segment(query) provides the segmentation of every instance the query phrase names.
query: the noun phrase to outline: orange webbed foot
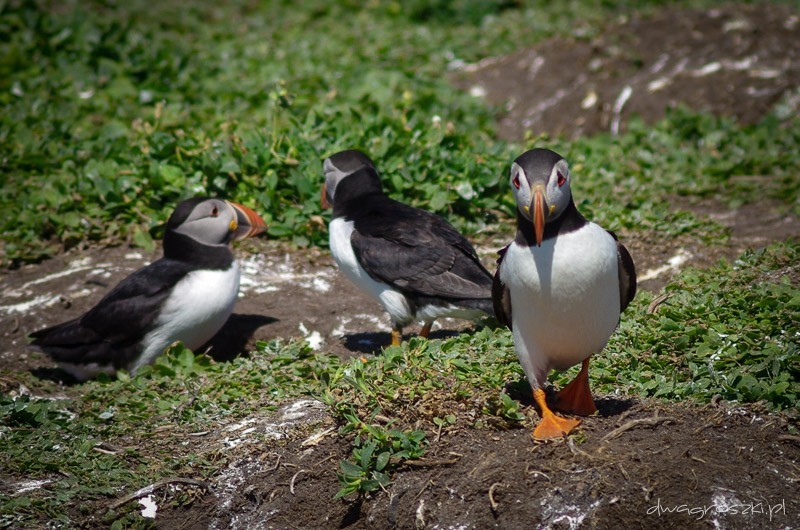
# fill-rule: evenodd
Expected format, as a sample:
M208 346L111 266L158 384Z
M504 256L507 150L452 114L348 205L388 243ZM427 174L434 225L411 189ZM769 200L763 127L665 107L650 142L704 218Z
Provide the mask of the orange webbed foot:
M580 425L580 420L564 418L552 414L544 417L533 431L532 436L535 440L540 440L556 438L561 438L566 434L570 434L576 427Z
M588 416L594 414L597 410L591 395L588 377L588 367L589 359L587 358L583 363L580 371L573 381L556 394L553 408L561 412L583 416Z
M533 393L534 399L539 406L541 413L541 421L533 431L532 436L535 440L541 440L555 438L561 438L566 434L570 434L576 427L580 425L580 420L565 418L558 416L551 411L547 405L544 391L540 389L536 389Z

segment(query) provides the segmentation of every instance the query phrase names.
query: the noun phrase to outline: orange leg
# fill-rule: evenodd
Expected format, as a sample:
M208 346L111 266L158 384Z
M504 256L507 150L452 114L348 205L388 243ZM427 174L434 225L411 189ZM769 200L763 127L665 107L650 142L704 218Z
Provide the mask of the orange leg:
M533 432L533 438L539 440L551 438L561 438L564 434L568 434L580 424L580 420L563 418L554 414L547 405L543 389L534 389L533 394L534 399L540 408L541 420Z
M429 322L426 322L419 332L419 336L423 337L424 338L428 338L432 325L433 321Z
M397 327L396 327L392 329L391 334L391 345L393 346L397 346L401 344L402 336L402 332L401 328Z
M561 412L573 414L581 416L588 416L595 413L597 410L593 401L589 385L588 373L589 357L583 361L581 370L574 380L557 393L555 398L554 409Z

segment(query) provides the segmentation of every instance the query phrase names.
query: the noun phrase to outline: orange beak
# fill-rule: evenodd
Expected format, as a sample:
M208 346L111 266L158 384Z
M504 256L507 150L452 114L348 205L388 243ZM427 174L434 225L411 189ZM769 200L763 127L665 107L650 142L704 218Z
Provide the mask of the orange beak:
M253 210L243 205L229 201L225 201L236 211L236 227L232 225L232 229L235 230L234 240L239 240L254 236L266 230L266 225L262 218Z
M331 204L328 202L327 197L327 188L326 183L323 183L321 190L321 197L320 201L322 209L326 209L331 208Z
M545 202L544 187L541 185L535 185L533 192L533 199L532 204L533 216L534 232L537 246L541 246L545 224Z

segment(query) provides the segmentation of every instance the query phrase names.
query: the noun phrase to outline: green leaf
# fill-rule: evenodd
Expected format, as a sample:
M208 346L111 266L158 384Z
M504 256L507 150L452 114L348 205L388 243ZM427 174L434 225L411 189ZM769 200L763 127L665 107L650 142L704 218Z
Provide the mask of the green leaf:
M182 171L179 167L167 164L163 164L159 166L159 175L163 180L166 183L177 188L180 188L184 186L186 180Z
M149 252L152 252L155 248L155 243L152 238L148 231L137 228L133 233L132 238L134 244L139 247L144 249Z
M348 478L362 477L364 473L362 468L346 460L342 460L340 463L340 469L343 475Z
M383 471L392 455L388 451L384 451L378 455L375 465L375 469L378 471Z

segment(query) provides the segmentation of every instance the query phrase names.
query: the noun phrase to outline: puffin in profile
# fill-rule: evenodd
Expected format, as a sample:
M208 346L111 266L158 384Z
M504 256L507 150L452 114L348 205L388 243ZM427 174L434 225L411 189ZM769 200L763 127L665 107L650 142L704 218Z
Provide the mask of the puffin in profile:
M323 161L325 180L322 189L322 208L333 207L332 219L329 225L329 241L332 254L340 270L365 293L378 300L389 315L392 323L392 345L399 345L403 327L416 320L425 322L419 336L427 337L435 318L446 317L470 319L493 314L491 275L481 263L472 245L449 223L435 214L390 199L382 190L379 174L370 158L359 150L345 150L329 157Z
M114 374L120 368L134 373L139 367L151 363L174 341L182 341L187 348L196 349L213 337L231 315L238 294L240 269L229 247L229 242L255 235L265 230L265 223L258 214L245 206L221 199L198 197L181 202L167 221L163 242L163 257L128 276L117 285L94 307L79 318L32 333L31 346L46 353L64 369L79 380L85 380L100 373Z
M513 241L501 251L493 286L493 297L497 319L512 330L515 348L540 410L541 420L532 435L536 439L560 437L571 432L581 421L557 416L546 404L544 388L550 369L565 370L578 363L583 363L578 376L556 395L553 409L585 417L596 411L589 387L588 374L589 356L602 350L618 325L621 313L636 295L636 274L632 257L614 234L587 220L577 210L571 194L571 175L567 161L555 152L545 149L532 149L519 156L511 166L510 183L517 205L517 232Z

